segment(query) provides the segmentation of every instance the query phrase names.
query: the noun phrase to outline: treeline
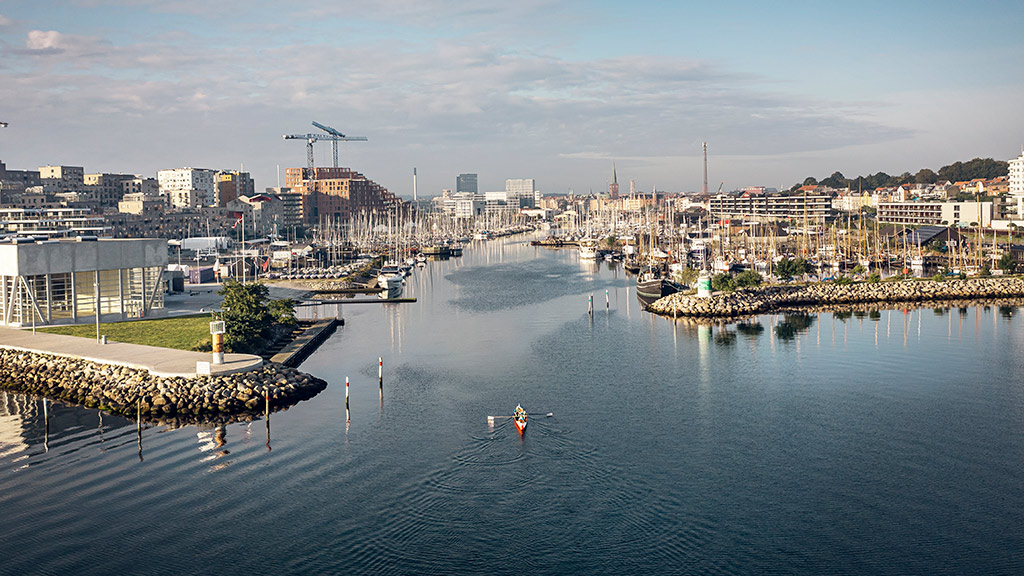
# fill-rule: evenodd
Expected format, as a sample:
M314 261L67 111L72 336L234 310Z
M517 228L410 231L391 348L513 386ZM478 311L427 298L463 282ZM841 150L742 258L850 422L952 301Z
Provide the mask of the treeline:
M988 179L1008 175L1008 162L986 158L976 158L967 162L957 162L940 168L938 173L925 167L914 174L906 172L898 176L892 176L882 172L866 176L861 176L851 179L847 178L840 172L835 172L830 176L819 181L813 177L807 177L802 184L797 184L790 188L792 192L805 185L820 185L835 188L849 188L853 190L871 190L881 187L894 187L911 183L931 184L948 181L952 182L965 181L980 178Z

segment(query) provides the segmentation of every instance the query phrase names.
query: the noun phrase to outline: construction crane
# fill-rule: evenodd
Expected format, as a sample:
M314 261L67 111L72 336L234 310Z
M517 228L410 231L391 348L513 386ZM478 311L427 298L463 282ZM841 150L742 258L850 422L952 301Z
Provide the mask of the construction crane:
M346 136L334 130L335 133L322 134L318 133L299 134L283 135L283 139L287 140L292 139L306 140L307 144L307 166L308 170L307 177L311 180L314 176L314 159L313 144L317 141L333 141L335 146L334 155L334 167L338 167L337 141L365 141L368 139L362 136L354 137Z
M339 167L338 144L339 141L367 141L367 138L362 136L354 136L350 137L331 127L313 121L312 125L335 137L332 139L334 167Z
M721 182L716 194L721 194L724 185L724 181Z

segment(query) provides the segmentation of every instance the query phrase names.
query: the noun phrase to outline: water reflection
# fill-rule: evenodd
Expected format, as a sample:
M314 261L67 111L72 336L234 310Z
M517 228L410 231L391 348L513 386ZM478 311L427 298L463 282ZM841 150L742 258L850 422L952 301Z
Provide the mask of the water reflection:
M766 329L760 321L756 322L739 322L736 326L738 332L749 337L756 337L762 335Z
M222 425L215 426L212 430L207 426L199 425L197 431L197 436L200 452L204 454L200 461L207 462L214 461L230 454L229 450L225 448L227 443L226 426ZM227 462L213 465L212 469L219 469L223 468Z
M793 340L802 333L807 331L813 324L816 318L816 315L794 313L792 314L785 314L782 319L775 327L775 332L778 339L785 341L789 341Z
M735 344L736 340L736 333L728 330L722 327L715 336L714 340L717 345L728 346Z

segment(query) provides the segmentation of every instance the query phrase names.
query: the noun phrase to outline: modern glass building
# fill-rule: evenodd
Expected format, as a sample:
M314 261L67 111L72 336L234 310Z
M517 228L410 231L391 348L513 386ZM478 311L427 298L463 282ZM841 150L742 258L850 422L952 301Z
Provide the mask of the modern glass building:
M464 173L458 175L456 185L456 193L468 192L474 194L478 194L478 175L474 173Z
M0 244L0 325L15 327L95 322L98 309L101 321L116 321L167 315L164 308L162 275L168 261L166 239L105 239L85 238L54 240L36 240L22 238Z

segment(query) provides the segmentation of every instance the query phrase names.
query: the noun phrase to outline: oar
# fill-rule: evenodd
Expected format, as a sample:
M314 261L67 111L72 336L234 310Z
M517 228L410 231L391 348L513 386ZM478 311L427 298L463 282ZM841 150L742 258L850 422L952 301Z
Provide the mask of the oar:
M495 420L502 419L509 419L514 417L512 416L487 416L487 420L489 425L493 425ZM545 417L553 417L553 412L548 412L550 413L545 414Z

